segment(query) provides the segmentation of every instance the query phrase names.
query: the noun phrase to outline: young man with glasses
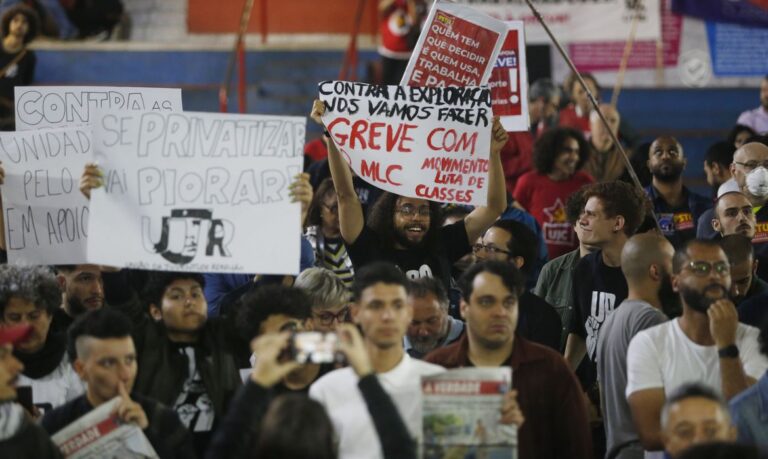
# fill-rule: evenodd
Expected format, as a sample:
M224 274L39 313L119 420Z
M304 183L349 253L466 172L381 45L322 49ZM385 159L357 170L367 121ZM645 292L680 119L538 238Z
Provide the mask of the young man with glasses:
M742 193L748 198L753 207L756 223L756 231L752 240L755 250L756 259L759 261L758 276L764 280L768 280L768 206L765 205L768 201L768 146L757 142L750 142L743 145L735 152L731 168L731 172Z
M434 277L440 280L446 288L450 287L451 265L472 250L470 244L486 231L507 207L504 179L499 152L507 141L508 135L496 117L492 127L488 179L488 190L486 206L476 208L462 220L447 226L439 226L442 220L438 202L401 196L386 192L381 195L365 218L360 201L354 189L352 172L330 138L326 138L329 162L338 199L338 212L340 231L356 271L366 265L376 261L384 261L396 264L409 278ZM311 117L322 126L321 117L325 110L323 101L315 100Z
M673 288L679 292L683 308L681 317L639 332L630 343L627 354L627 379L626 394L641 443L646 450L653 451L663 449L660 425L660 414L666 398L684 382L697 381L711 388L728 400L753 384L768 368L768 360L759 353L758 329L739 323L735 306L728 298L731 282L729 261L720 246L714 241L692 240L676 252L673 261Z

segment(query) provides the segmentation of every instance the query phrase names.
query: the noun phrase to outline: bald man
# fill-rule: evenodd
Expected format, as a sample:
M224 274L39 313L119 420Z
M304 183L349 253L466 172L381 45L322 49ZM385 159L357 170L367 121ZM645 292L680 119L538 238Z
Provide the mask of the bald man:
M613 181L622 176L626 167L621 154L612 139L609 132L603 124L597 112L593 111L590 116L590 126L591 132L590 141L591 151L589 159L586 164L584 170L590 174L597 182ZM617 136L620 122L620 114L609 104L600 104L600 111L606 119L612 132Z
M697 223L701 215L712 206L710 199L689 190L683 183L682 174L687 163L682 146L674 137L665 135L655 139L649 148L647 165L652 175L652 183L644 189L652 202L658 222L663 234L672 244L675 249L680 248L687 241L695 238Z
M666 321L668 317L661 311L673 311L679 308L679 302L672 288L671 278L674 250L668 239L653 233L633 235L624 245L621 255L621 267L628 284L628 296L621 304L605 321L598 340L597 352L598 379L602 395L602 409L606 433L607 457L642 459L644 453L631 417L631 413L624 394L627 380L626 363L627 351L631 338L640 331Z
M752 204L756 222L756 230L752 240L754 246L756 259L759 261L758 276L764 280L768 280L768 204L768 165L768 146L757 142L751 142L743 145L735 152L733 162L731 166L731 172L741 191L749 200Z

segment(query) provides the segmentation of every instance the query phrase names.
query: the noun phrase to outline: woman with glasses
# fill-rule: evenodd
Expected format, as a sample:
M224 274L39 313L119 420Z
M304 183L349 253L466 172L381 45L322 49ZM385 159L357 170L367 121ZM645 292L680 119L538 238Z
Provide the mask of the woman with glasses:
M533 156L534 170L524 174L518 181L512 196L541 224L550 260L578 248L578 241L571 223L567 221L565 204L569 196L584 185L595 182L590 175L581 170L589 156L589 147L580 131L570 128L561 127L551 129L543 133L534 145Z
M308 211L306 223L305 235L314 249L315 255L315 265L329 270L345 283L343 284L348 288L351 284L354 273L351 260L348 254L340 233L337 195L330 177L321 182L314 195Z
M350 292L341 279L328 269L314 267L303 271L296 279L294 286L304 291L310 299L314 330L322 332L333 332L341 324L349 321L349 312Z

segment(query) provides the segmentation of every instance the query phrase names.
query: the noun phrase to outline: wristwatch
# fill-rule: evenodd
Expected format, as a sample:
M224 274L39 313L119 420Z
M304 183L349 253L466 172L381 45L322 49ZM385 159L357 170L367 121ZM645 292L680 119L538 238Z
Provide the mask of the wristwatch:
M734 344L727 346L718 350L718 356L721 358L739 358L739 351L738 347Z

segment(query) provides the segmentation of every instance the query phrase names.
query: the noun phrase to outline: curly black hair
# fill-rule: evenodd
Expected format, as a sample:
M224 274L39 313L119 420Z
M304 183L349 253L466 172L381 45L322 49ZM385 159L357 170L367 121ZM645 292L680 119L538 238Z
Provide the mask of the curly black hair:
M570 137L577 141L579 149L579 160L576 166L576 170L580 170L589 158L590 150L589 146L582 133L575 129L567 127L557 127L545 131L536 141L533 147L533 165L537 172L545 175L551 172L564 144Z
M397 201L401 196L388 192L383 192L369 211L367 226L383 241L387 244L393 246L396 240L394 225L394 218L395 208ZM432 247L437 245L437 235L439 230L440 224L443 220L441 207L439 203L432 201L427 201L430 208L430 221L429 228L423 240L426 246Z
M29 26L27 34L23 37L23 42L25 45L37 37L40 29L40 22L38 14L31 8L23 4L19 4L10 8L5 12L0 20L0 25L2 32L2 36L5 37L10 33L10 23L16 15L21 14L25 16Z
M600 199L606 217L614 217L620 215L624 217L625 222L623 230L627 236L634 235L645 218L648 199L644 192L643 192L636 187L625 182L616 180L618 181L605 182L592 184L583 188L583 197L585 204L592 197L596 197Z
M45 267L25 267L10 265L0 265L0 321L4 313L5 309L9 301L13 298L19 298L33 303L36 309L43 310L51 316L61 305L61 291L59 285L51 271Z

